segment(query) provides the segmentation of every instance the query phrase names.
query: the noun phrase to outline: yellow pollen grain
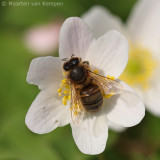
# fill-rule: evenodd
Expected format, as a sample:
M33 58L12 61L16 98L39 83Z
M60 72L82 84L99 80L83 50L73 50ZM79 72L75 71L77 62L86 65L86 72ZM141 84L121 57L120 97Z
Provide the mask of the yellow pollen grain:
M66 105L66 101L64 100L62 100L63 104Z
M68 94L69 91L68 90L64 90L63 92L64 94Z
M65 84L65 88L68 89L71 87L67 84Z
M113 94L108 94L103 96L106 98L108 98L112 97Z
M65 85L62 83L61 82L60 87L63 87Z
M98 74L99 71L96 69L93 71L95 74Z
M57 91L59 94L62 90L62 88L59 88Z
M69 95L68 98L68 100L71 100L71 95Z
M57 94L60 96L58 97L62 96L62 93Z
M115 78L115 77L109 75L106 77L112 80L116 79Z
M64 96L63 99L63 100L67 100L68 98L68 96Z
M60 82L63 83L67 83L67 79L64 79Z

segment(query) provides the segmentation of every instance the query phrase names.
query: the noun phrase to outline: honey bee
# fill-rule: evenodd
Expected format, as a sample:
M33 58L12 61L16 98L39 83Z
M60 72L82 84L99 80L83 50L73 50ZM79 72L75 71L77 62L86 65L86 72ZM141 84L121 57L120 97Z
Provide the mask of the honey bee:
M130 91L126 91L118 81L111 79L113 78L108 78L92 72L89 66L89 62L87 61L82 62L80 57L71 57L69 60L64 63L63 68L67 73L67 79L71 88L71 110L72 120L74 124L78 124L83 118L84 113L86 112L90 112L90 113L98 111L102 108L103 104L103 99L104 95L122 95L124 98L129 98L133 99L134 98L136 103L138 101L138 97L136 95L130 94ZM123 95L122 94L126 93Z

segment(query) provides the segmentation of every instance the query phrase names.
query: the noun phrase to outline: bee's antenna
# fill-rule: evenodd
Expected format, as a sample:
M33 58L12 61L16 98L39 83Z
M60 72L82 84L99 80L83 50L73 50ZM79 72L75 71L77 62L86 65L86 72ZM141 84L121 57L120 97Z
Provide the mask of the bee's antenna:
M68 58L63 58L62 61L67 61Z
M71 58L76 55L74 53L73 55L72 53Z

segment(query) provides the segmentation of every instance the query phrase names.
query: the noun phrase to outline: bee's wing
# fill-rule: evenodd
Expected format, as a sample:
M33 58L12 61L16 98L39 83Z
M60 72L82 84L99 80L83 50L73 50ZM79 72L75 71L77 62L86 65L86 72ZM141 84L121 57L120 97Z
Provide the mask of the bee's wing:
M76 88L72 83L71 88L71 115L72 121L74 125L78 125L82 120L84 115L84 110L83 105L80 98L79 94L79 90L78 92Z
M104 93L104 94L108 95L109 94L121 94L123 92L123 88L121 84L116 81L106 77L104 77L100 75L96 74L92 72L89 72L91 79L101 88Z
M139 97L137 93L128 86L126 86L121 82L123 81L117 80L113 80L109 78L101 76L101 75L96 74L92 72L90 72L90 76L96 84L100 87L103 92L103 94L108 95L119 95L120 98L126 103L127 103L127 106L131 107L135 105L141 101L140 97ZM133 103L130 103L131 102Z

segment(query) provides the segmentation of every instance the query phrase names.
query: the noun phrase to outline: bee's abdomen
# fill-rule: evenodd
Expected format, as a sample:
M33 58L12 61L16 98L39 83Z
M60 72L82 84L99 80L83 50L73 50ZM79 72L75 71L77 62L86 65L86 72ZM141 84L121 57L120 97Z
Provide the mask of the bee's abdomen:
M89 86L82 88L81 92L80 93L81 100L86 111L91 112L97 111L98 110L102 107L103 101L103 96L101 92L101 91L98 86L94 84L90 84Z

